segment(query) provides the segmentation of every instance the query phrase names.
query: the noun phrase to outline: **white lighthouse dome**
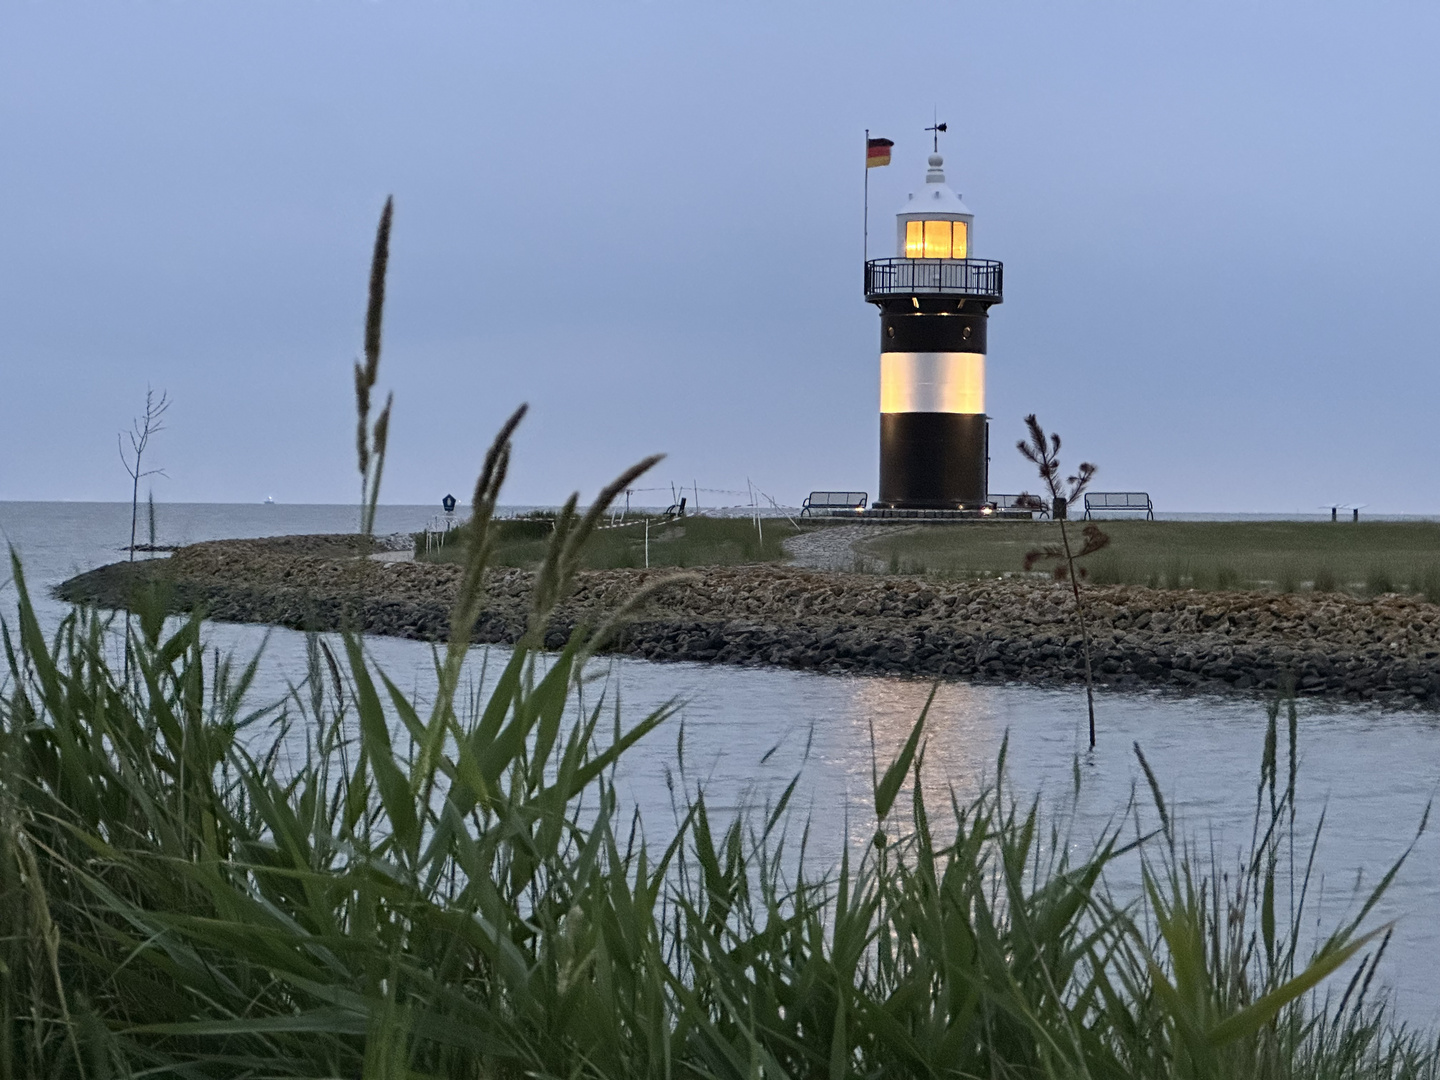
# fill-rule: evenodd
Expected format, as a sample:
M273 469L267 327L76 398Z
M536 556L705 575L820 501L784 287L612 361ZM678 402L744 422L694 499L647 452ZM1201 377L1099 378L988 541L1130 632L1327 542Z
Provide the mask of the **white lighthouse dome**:
M897 255L906 258L964 259L969 257L972 245L973 215L960 196L946 183L942 155L935 153L929 156L925 184L921 190L911 193L897 216Z

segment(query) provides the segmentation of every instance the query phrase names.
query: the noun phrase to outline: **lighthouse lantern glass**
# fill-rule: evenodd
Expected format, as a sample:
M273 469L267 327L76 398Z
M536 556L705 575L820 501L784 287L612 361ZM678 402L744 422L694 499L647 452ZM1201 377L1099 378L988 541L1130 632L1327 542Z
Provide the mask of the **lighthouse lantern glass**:
M906 221L905 258L919 258L924 256L923 222L917 221Z
M926 221L924 243L926 258L949 258L951 250L951 221Z
M945 220L913 221L905 222L905 258L916 258L965 259L968 253L968 227L966 222Z

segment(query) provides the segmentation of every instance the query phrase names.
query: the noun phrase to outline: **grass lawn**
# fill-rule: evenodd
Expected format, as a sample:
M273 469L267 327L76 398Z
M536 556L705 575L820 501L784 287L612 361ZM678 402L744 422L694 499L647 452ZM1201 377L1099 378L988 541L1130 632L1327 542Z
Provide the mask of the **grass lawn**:
M1411 591L1440 603L1440 524L1425 522L1194 522L1111 520L1098 523L1111 536L1111 546L1086 559L1092 582L1172 587L1268 589L1288 592L1304 589L1367 592ZM1052 521L1029 522L982 522L907 528L878 527L859 547L897 573L931 573L943 576L987 576L1022 571L1025 553L1038 545L1059 542L1058 526ZM1072 542L1078 539L1083 522L1071 522Z
M782 541L798 534L796 528L786 518L763 518L758 528L750 518L689 517L672 521L650 520L648 565L652 567L696 567L780 561L785 558ZM495 522L495 552L491 565L528 568L537 565L543 557L553 528L551 521L532 517ZM631 524L597 530L584 552L584 566L593 569L634 568L646 566L646 530L642 519ZM452 532L440 550L424 553L423 540L417 543L417 556L431 561L459 562L469 533L464 527Z

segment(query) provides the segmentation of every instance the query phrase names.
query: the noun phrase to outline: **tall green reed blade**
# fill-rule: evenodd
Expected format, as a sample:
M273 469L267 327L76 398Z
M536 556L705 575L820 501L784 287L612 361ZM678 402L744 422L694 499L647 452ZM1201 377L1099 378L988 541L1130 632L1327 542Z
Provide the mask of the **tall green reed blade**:
M901 786L915 759L924 727L925 721L938 690L938 682L932 689L918 719L895 761L890 764L875 790L874 801L877 819L882 821L887 817Z
M360 726L362 751L373 772L381 802L393 829L393 847L412 861L418 852L422 837L410 779L395 759L388 720L364 657L359 640L354 635L346 635L346 646L356 690L356 703Z
M450 632L442 665L438 673L438 686L426 734L419 747L419 768L415 777L427 800L433 785L433 772L442 743L454 724L454 696L483 600L483 583L491 546L489 528L508 468L513 434L529 407L522 404L502 426L486 455L472 499L471 539L451 615ZM522 650L517 648L513 663L517 679L523 665ZM492 707L503 701L502 709L509 705L503 697L492 701Z
M1408 858L1413 842L1361 904L1358 913L1326 938L1303 965L1297 964L1297 951L1306 934L1305 899L1324 820L1316 827L1308 863L1296 892L1297 866L1294 855L1295 807L1298 773L1293 698L1290 712L1289 765L1285 786L1279 784L1278 700L1269 706L1250 850L1236 879L1216 872L1197 880L1194 852L1179 846L1167 822L1163 853L1157 868L1148 857L1142 869L1147 910L1158 929L1153 945L1134 933L1134 948L1144 965L1144 978L1126 976L1131 987L1149 985L1161 1027L1169 1036L1168 1052L1178 1076L1290 1075L1286 1062L1298 1053L1314 1051L1313 1033L1324 1030L1333 1015L1322 1008L1314 1014L1313 989L1379 938L1389 938L1389 925L1361 934L1360 928ZM1287 852L1292 896L1288 922L1280 922L1276 895L1280 860ZM1145 764L1157 807L1165 819L1157 784Z

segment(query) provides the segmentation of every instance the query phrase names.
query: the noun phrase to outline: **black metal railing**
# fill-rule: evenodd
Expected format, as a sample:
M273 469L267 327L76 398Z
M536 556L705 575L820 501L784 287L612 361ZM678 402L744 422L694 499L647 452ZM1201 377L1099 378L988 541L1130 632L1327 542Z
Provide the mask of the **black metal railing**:
M981 298L998 304L1003 298L1003 265L1000 261L971 259L961 260L888 258L867 261L865 268L865 290L867 298L897 295L952 295Z

